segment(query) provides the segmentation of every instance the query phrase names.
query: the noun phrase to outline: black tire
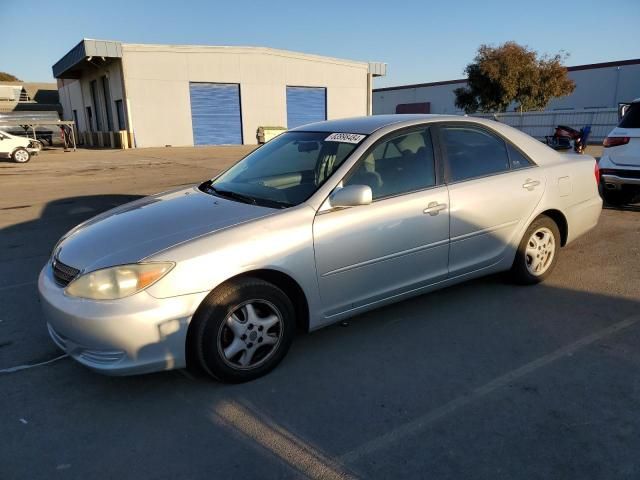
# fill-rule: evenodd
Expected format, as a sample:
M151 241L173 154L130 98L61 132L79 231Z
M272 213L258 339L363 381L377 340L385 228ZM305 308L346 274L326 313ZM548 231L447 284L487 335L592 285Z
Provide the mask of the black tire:
M12 160L16 163L27 163L31 158L31 156L29 152L24 148L20 147L13 151L12 156Z
M620 190L609 190L602 188L602 194L603 200L608 204L612 206L620 206L631 203L631 202L635 196L635 192L622 189Z
M552 272L556 265L561 244L561 237L557 224L549 217L542 215L534 220L527 229L518 247L511 270L511 274L515 282L520 284L527 285L537 284L545 280ZM546 268L541 274L533 274L527 266L530 262L530 258L527 253L527 248L532 237L539 229L546 229L551 232L553 239L553 247L554 251Z
M216 289L207 296L194 316L194 345L196 356L203 370L216 379L228 383L239 383L249 381L265 375L279 364L289 349L295 333L295 310L289 297L280 289L271 283L255 278L248 277L229 282ZM278 325L277 334L279 340L260 363L254 367L245 367L231 365L232 361L226 358L222 351L224 338L231 330L227 325L226 320L235 311L250 300L267 305L279 313L281 321ZM262 351L257 349L255 356Z

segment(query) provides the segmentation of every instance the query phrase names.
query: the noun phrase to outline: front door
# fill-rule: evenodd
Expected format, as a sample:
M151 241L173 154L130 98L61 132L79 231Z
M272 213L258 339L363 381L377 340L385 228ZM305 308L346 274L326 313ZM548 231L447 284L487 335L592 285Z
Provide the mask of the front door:
M447 274L449 231L448 187L438 184L430 129L423 127L385 137L363 157L344 181L344 185L369 185L373 192L373 203L366 205L318 212L314 222L314 243L319 287L326 318L445 279Z

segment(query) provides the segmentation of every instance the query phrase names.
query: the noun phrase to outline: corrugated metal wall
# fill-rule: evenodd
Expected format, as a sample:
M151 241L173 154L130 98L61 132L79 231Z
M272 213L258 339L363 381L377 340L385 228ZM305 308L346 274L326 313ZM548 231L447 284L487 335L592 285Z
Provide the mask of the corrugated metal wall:
M326 120L326 89L314 87L287 87L286 91L287 107L287 128L291 129L306 124Z
M242 124L240 102L239 84L203 83L190 83L190 93L194 145L242 144Z

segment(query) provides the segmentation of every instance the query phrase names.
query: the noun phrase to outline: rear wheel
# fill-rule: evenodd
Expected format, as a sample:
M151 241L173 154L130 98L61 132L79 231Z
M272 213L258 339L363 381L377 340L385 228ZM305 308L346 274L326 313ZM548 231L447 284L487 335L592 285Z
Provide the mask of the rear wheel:
M518 248L511 271L514 278L520 284L535 284L541 282L550 275L557 261L561 238L557 224L550 218L546 216L541 216L534 220L525 233Z
M12 160L17 163L27 163L30 159L30 153L24 148L17 148L12 154Z
M285 293L273 284L254 278L246 278L233 281L213 291L205 300L194 317L196 324L195 346L198 359L203 369L213 377L225 382L236 383L248 381L259 377L269 372L284 358L292 342L295 330L295 318L294 307Z

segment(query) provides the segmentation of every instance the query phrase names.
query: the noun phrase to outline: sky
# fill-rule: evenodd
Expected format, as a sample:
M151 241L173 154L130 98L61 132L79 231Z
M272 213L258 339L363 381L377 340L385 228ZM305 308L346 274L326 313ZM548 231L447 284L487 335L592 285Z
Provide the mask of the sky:
M497 45L510 39L546 54L569 53L566 66L640 58L640 0L622 0L610 4L588 0L578 1L472 1L440 2L422 1L273 0L266 2L199 0L144 1L136 0L64 0L60 2L33 0L0 0L0 70L14 74L24 81L53 81L51 66L83 38L106 39L132 43L264 46L355 60L384 62L388 64L387 77L375 79L375 87L427 82L464 78L464 70L481 44Z

